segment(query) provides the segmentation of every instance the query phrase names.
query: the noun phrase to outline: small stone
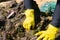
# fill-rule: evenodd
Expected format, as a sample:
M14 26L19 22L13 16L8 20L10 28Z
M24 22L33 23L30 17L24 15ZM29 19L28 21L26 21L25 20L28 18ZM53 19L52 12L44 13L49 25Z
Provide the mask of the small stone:
M27 40L27 37L23 37L23 38L20 39L22 40Z

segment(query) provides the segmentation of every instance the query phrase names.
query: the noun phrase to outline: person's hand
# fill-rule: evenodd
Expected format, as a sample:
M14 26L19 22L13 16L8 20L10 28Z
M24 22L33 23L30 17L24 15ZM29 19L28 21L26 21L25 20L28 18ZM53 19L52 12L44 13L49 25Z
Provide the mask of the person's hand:
M34 10L32 9L27 9L24 13L26 17L26 18L23 23L23 27L28 31L30 31L31 26L33 29L35 25L34 16Z
M48 27L49 28L45 31L41 31L35 34L36 36L40 36L36 39L39 40L55 40L56 35L58 30L59 29L53 26L54 25L49 24Z

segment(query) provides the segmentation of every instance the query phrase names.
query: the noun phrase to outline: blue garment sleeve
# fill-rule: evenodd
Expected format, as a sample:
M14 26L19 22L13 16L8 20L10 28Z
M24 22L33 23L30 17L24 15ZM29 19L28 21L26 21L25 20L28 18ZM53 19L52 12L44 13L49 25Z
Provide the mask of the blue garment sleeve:
M32 9L33 1L34 0L24 0L25 9Z
M52 20L51 24L57 27L60 27L60 0L57 0L56 8L55 9Z

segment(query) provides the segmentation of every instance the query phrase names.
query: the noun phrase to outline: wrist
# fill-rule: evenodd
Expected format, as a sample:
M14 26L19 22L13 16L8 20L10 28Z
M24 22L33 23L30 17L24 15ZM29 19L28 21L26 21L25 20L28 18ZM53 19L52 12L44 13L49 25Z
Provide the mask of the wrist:
M48 30L50 30L55 32L59 31L57 30L59 29L51 24L48 25Z

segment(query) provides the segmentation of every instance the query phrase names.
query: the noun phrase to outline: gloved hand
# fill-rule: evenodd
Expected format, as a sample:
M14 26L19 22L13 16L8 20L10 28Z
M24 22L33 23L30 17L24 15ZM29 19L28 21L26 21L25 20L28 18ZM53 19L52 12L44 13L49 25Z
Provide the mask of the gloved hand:
M58 30L59 29L53 26L54 25L49 24L48 27L49 28L45 31L41 31L35 34L37 37L39 34L39 38L38 36L37 40L41 40L43 37L43 40L55 40L56 35Z
M23 23L23 27L28 31L30 31L31 26L33 29L35 25L34 16L34 10L32 9L27 9L24 13L26 17L26 18Z

